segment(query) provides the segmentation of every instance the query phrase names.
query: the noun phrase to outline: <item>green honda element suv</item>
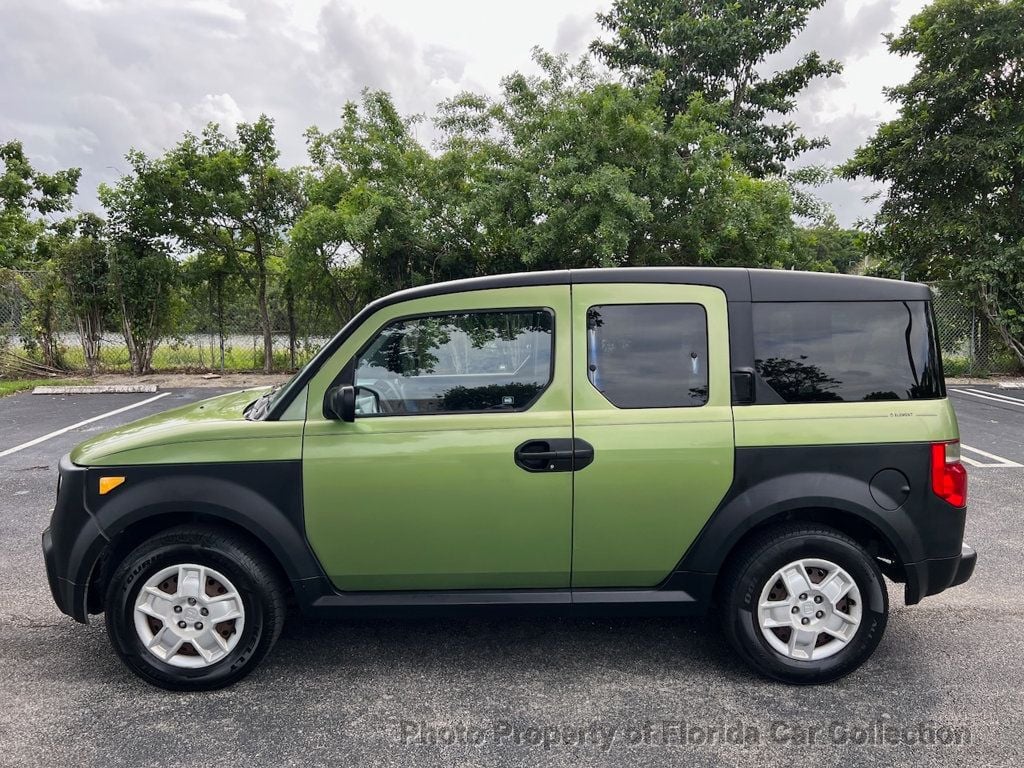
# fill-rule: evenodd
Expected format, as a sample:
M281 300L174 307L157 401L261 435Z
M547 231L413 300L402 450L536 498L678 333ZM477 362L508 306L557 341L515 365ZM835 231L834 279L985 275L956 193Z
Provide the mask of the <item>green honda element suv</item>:
M528 273L451 282L399 292L369 304L283 387L231 393L155 415L85 441L61 460L56 505L42 548L57 607L80 622L103 611L113 648L130 668L150 683L173 689L210 689L238 681L272 649L290 603L309 616L498 609L640 612L685 615L714 611L737 655L767 676L791 683L824 683L854 670L875 650L886 626L889 596L882 575L902 584L908 605L969 579L976 553L963 544L967 477L959 459L957 422L945 390L928 287L863 277L743 269L642 268Z

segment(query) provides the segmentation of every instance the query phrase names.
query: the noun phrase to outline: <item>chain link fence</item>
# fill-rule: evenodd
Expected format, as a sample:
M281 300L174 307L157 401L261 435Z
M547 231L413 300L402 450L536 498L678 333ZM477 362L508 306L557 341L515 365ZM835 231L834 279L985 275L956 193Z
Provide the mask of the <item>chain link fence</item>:
M239 372L264 370L264 337L255 300L234 288L222 292L218 300L208 294L205 286L184 286L176 299L171 332L165 335L154 350L152 368L159 371L204 372ZM40 297L45 295L46 275L39 272L0 271L0 376L11 370L46 374L61 371L81 373L88 368L75 321L62 306L45 307ZM301 301L291 307L285 297L272 293L268 299L272 328L273 372L286 372L301 366L330 338L338 323ZM131 372L129 349L114 317L100 339L98 372ZM46 354L48 344L54 352Z
M933 284L934 308L946 377L984 377L995 374L1008 374L1020 372L1020 365L1016 358L1002 342L997 331L984 313L976 308L974 304L954 286L946 284Z
M185 286L174 313L173 332L164 337L153 354L153 370L193 372L261 371L264 363L263 340L256 303L242 291L230 290L215 294L209 286ZM0 376L6 369L83 372L88 368L73 319L60 306L45 303L45 274L15 271L0 272ZM1015 357L1006 350L987 318L954 286L933 284L937 322L946 376L983 376L1020 371ZM306 362L337 328L338 320L303 302L292 302L278 292L269 297L272 327L273 371L290 371ZM130 372L130 358L124 338L115 327L106 329L100 342L99 371Z

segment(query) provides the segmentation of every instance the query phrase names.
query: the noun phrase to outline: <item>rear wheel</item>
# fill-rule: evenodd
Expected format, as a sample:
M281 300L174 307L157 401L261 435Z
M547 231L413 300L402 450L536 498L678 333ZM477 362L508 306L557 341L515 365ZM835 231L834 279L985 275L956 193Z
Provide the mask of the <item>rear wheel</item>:
M191 526L168 530L139 545L115 570L107 587L106 622L111 643L124 662L139 676L157 686L179 690L203 690L227 686L250 672L272 647L282 629L285 608L280 579L263 554L243 540L221 531Z
M888 600L883 578L875 562L854 539L829 527L794 524L774 528L741 550L727 575L722 595L725 606L724 627L727 638L741 657L757 671L787 683L808 684L832 681L853 671L871 655L879 643L887 622Z

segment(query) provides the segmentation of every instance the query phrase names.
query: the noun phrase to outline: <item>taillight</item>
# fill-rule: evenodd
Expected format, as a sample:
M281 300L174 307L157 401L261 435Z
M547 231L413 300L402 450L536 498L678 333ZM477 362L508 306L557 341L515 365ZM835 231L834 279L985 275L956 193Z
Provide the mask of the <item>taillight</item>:
M967 473L960 460L960 448L958 440L931 444L931 467L932 489L935 494L953 506L961 508L966 506L967 484Z

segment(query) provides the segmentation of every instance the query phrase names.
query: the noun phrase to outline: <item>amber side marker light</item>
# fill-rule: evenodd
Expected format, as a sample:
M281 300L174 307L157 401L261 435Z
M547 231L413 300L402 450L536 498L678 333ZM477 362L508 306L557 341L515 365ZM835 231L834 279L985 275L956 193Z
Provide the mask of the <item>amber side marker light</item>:
M104 495L108 493L124 483L126 479L124 476L104 476L99 478L99 494Z

